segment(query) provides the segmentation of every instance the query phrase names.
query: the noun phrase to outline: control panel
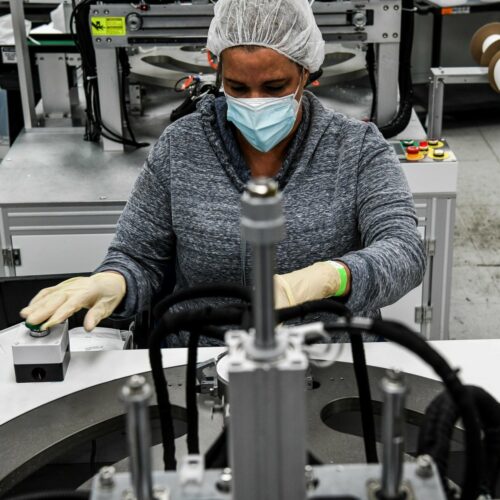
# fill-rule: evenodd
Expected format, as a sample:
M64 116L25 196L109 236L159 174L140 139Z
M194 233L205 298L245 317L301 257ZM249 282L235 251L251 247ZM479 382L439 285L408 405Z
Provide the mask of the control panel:
M388 141L394 149L401 163L424 163L455 162L457 161L456 157L444 139L436 140L424 140L404 139L406 140Z

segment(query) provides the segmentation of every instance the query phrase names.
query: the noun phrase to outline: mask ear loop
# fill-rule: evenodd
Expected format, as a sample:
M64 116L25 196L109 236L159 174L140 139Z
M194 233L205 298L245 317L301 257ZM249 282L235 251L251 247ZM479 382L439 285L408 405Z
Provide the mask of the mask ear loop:
M302 67L299 85L298 86L295 92L293 97L296 102L298 103L297 106L296 110L295 115L297 115L302 101L304 88L303 85L303 81L305 72L305 68L303 67ZM302 88L302 94L299 101L298 102L296 98L298 93L301 88Z

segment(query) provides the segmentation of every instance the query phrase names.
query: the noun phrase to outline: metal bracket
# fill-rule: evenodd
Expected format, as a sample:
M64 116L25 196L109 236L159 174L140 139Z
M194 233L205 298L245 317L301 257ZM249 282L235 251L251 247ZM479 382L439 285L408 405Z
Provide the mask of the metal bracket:
M196 369L197 377L199 381L200 389L200 394L209 394L213 396L217 396L218 384L216 369L216 360L212 359L198 364Z
M2 255L4 263L4 265L6 265L10 267L14 267L21 266L22 262L21 261L21 254L20 249L2 249Z
M423 306L419 307L415 307L415 322L418 324L430 323L432 320L432 314L433 310L432 306Z

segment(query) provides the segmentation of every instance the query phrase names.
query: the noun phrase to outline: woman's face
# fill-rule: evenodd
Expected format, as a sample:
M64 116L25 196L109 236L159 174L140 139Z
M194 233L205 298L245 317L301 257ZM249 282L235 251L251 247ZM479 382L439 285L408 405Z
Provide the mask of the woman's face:
M303 70L295 63L283 55L269 48L257 47L246 48L241 46L224 50L222 57L222 80L225 92L231 96L239 98L280 97L295 93L298 87L297 100L299 100L308 77L308 72Z

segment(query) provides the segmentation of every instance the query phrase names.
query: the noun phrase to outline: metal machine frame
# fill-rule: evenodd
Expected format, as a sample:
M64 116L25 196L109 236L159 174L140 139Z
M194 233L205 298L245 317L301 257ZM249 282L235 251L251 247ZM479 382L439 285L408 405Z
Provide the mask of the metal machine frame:
M98 81L102 116L106 118L106 125L119 135L123 135L122 120L119 94L116 90L120 88L116 48L146 45L205 45L214 5L207 3L156 5L149 6L148 10L140 10L130 3L116 4L99 3L91 7L89 23L96 17L101 20L101 26L106 26L106 19L114 18L124 28L120 34L107 33L103 28L103 35L93 34L93 41L96 52ZM355 42L376 44L377 123L383 125L389 122L398 111L398 83L401 12L401 0L377 0L368 2L364 1L329 2L315 3L312 8L325 42ZM27 55L23 2L10 0L15 34L23 109L27 129L36 126L35 104L33 94L33 81ZM123 151L122 145L103 138L104 151Z
M444 88L445 84L486 84L489 82L488 77L488 67L452 67L444 68L440 67L438 68L431 68L431 75L429 79L428 113L427 118L427 130L429 138L440 138L442 135L442 129L444 98Z

